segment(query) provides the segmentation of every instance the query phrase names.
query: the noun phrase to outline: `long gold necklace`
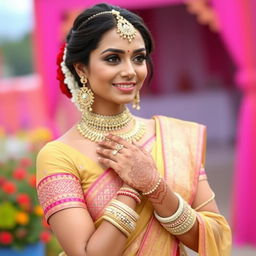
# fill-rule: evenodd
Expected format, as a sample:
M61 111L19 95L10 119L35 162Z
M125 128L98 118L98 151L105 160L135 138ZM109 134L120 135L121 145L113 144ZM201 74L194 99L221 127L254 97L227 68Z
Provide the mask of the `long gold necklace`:
M137 141L142 138L145 133L145 124L135 119L127 108L123 112L117 115L111 116L107 116L101 115L94 113L84 112L81 120L77 126L77 128L81 135L89 140L97 142L105 139L105 135L110 132L121 137L126 140L131 142L131 141L135 140ZM127 131L119 131L123 128L129 126L127 125L132 124L132 128Z

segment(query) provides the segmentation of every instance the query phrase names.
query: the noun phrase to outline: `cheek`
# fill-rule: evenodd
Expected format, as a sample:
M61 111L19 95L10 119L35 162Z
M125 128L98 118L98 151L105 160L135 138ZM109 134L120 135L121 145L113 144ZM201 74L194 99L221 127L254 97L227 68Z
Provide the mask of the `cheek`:
M146 65L142 66L139 70L138 75L139 77L142 81L145 80L146 76L147 78L148 70Z

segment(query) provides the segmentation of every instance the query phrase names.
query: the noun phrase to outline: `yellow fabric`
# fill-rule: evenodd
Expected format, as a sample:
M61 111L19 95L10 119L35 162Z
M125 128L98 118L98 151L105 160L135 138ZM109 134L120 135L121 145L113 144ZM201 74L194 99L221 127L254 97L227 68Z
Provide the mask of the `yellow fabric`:
M37 179L37 184L44 178L51 174L62 173L69 173L74 175L80 179L83 191L86 191L91 184L97 179L99 175L103 173L104 171L98 164L94 162L89 158L74 148L62 142L56 140L46 144L40 151L37 157L37 165L36 163L37 171L36 175Z
M152 152L152 156L156 163L159 172L165 179L172 190L181 194L186 201L192 204L196 192L199 179L199 171L205 159L206 135L206 130L204 126L191 122L187 122L171 118L155 116L156 126L156 139ZM84 192L87 191L90 186L104 171L100 166L84 155L75 149L59 141L54 141L47 144L40 152L37 159L37 182L49 175L60 172L65 172L70 173L79 178ZM127 241L123 255L126 256L159 256L168 255L176 256L178 252L178 244L176 238L169 234L156 220L153 216L153 209L151 203L144 199L140 205L136 208L136 212L141 216L138 222L136 229ZM200 227L199 256L228 256L231 241L230 234L230 230L225 220L221 215L205 212L199 212L198 216ZM100 223L100 218L94 223L97 227ZM92 189L97 190L97 186Z
M231 242L232 240L230 227L225 219L222 215L211 212L198 212L199 228L199 256L230 256L231 250Z

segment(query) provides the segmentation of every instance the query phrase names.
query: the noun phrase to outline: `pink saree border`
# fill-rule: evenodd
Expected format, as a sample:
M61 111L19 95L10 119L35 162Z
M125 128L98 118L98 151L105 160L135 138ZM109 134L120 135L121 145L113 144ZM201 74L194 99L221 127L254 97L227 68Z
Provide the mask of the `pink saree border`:
M72 208L77 207L82 208L86 208L83 191L81 185L80 181L75 175L68 173L63 172L59 173L55 173L47 176L42 179L37 186L38 199L43 209L45 218L48 222L49 217L53 214L61 210L68 208Z
M102 214L105 208L109 202L113 199L116 194L116 193L120 188L122 186L123 182L119 176L110 168L109 168L103 172L90 186L84 194L85 199L87 207L88 210L91 216L94 221L97 221ZM153 135L142 144L143 148L144 147L155 138L155 135Z
M201 125L199 125L199 131L197 148L196 153L197 151L197 156L196 160L197 164L196 175L195 174L193 183L194 185L192 189L191 196L189 201L190 205L193 203L196 193L196 188L198 184L199 180L199 175L201 167L202 161L202 156L203 142L205 130L206 129L205 126Z
M206 237L205 230L205 224L201 216L199 215L201 214L197 214L197 218L200 224L199 226L201 234L199 244L204 244L203 249L203 251L198 253L200 253L200 256L207 256L206 254L206 250L205 245L206 247L205 238Z
M113 170L110 168L107 169L92 183L92 184L88 189L85 194L84 193L85 198L85 200L88 195L97 184L111 171Z
M141 245L137 253L137 256L141 256L140 255L144 246L145 242L150 230L151 230L153 224L154 218L152 217L149 222L150 222L148 226L147 225L147 229L144 235L142 240Z
M84 193L85 197L85 199L88 195L103 178L111 171L113 170L110 168L107 169L91 184L91 185L87 190L85 194ZM146 145L150 142L155 138L155 135L152 136L147 140L144 142L142 146L144 147Z
M60 173L56 173L48 175L41 180L36 187L38 188L43 185L42 183L46 182L46 180L55 176L59 176L64 175L71 176L75 178L79 181L80 181L78 177L73 174L68 173L64 172L58 172Z

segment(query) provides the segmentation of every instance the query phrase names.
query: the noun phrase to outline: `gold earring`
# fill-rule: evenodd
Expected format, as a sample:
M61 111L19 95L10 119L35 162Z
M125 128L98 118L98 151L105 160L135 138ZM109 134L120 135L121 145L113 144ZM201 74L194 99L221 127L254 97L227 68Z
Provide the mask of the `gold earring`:
M78 90L77 97L77 101L81 112L83 112L87 109L90 111L92 111L92 105L94 101L94 96L92 90L90 89L86 86L88 80L87 79L85 76L82 76L80 79L81 84L82 82L83 87L79 89Z
M135 98L134 98L132 107L137 110L140 110L140 96L139 91L138 91L135 96Z

